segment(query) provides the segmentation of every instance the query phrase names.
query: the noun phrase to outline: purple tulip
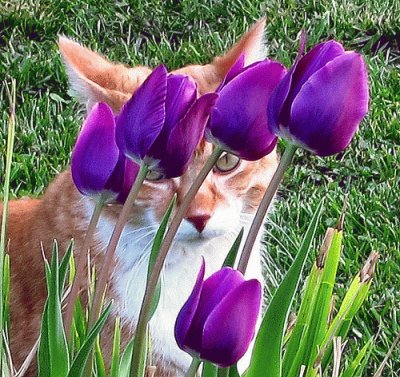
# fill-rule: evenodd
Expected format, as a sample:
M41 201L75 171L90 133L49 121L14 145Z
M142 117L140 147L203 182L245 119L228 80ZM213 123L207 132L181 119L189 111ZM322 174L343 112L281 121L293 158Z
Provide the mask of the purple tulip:
M294 65L274 91L268 106L268 115L269 125L272 132L320 156L332 155L341 151L347 147L358 128L359 124L368 110L368 83L366 67L362 57L353 51L345 51L341 44L332 40L318 45L303 57L298 59Z
M255 327L261 304L261 285L256 279L245 281L241 273L228 267L223 268L204 281L205 266L204 259L192 293L178 315L175 327L175 337L179 347L193 356L209 361L222 367L226 367L234 364L244 355L255 334Z
M188 76L168 74L166 68L161 64L149 76L128 102L124 106L120 114L117 118L117 143L122 152L129 158L139 163L144 162L151 170L159 172L163 178L170 178L179 176L186 170L195 149L203 134L207 120L218 96L214 93L207 94L197 99L197 86Z
M104 103L98 103L92 109L88 115L83 125L72 154L72 158L71 171L73 180L77 188L83 195L94 196L98 196L102 195L104 199L108 201L117 199L122 200L125 196L126 186L133 183L139 168L131 163L127 164L125 157L120 153L115 140L115 129L116 125L113 113L110 107Z
M220 86L217 90L219 98L211 114L209 123L206 132L206 137L224 149L246 160L256 160L270 153L276 145L277 138L269 131L267 117L265 113L271 94L286 72L285 68L279 63L266 59L243 68L244 59L242 55L231 68Z

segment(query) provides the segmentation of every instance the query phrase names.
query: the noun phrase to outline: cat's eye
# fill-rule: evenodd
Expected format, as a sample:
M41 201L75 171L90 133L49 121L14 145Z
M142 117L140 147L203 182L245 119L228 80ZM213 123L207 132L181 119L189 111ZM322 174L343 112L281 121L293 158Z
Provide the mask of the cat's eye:
M157 171L151 170L149 170L146 176L146 179L150 181L158 181L162 179L163 179L163 174Z
M240 163L240 159L239 157L229 153L224 153L218 160L215 165L214 171L215 170L221 173L227 173L232 171L238 167Z

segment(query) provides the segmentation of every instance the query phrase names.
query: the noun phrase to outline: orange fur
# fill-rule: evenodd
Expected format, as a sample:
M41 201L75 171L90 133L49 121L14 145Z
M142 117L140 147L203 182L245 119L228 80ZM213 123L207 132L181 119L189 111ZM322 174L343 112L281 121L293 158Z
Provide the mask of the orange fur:
M11 348L16 366L20 366L39 334L39 325L46 293L44 278L44 267L42 251L49 259L53 241L56 237L62 252L71 239L75 239L75 253L80 251L88 220L87 211L79 194L72 183L70 171L66 170L52 182L41 199L22 199L10 202L7 235L11 264ZM98 54L83 47L76 43L65 38L60 38L59 46L68 70L72 88L89 109L96 101L108 102L117 114L123 104L144 80L152 70L145 67L130 68L113 64ZM244 212L253 214L277 166L277 156L274 152L258 161L254 162L242 161L236 170L228 174L210 173L188 210L187 218L202 215L212 217L217 207L223 206L232 196L243 201ZM155 182L145 181L132 212L132 222L139 221L147 207L152 206L157 222L161 219L172 196L176 193L178 205L191 183L210 154L212 149L209 143L202 140L187 172L180 178ZM204 66L194 65L188 66L177 71L192 76L197 82L201 94L215 90L230 67L240 54L245 54L247 64L254 61L261 45L265 21L261 20L224 56L216 58L213 62ZM103 216L114 221L117 217L121 208L120 204L112 204L105 209ZM102 249L96 240L91 249L95 265L101 264ZM173 366L163 366L159 363L159 375L166 376L176 374ZM111 346L112 337L107 335L104 345L109 350ZM30 371L29 376L35 376L34 365ZM156 354L156 360L160 360L161 356ZM110 296L114 292L111 285ZM111 333L110 326L106 331Z

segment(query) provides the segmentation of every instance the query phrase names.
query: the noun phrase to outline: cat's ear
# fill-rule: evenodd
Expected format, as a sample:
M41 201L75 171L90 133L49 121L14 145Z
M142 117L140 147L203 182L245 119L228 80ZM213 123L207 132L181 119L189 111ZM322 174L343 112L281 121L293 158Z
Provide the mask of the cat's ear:
M257 61L264 59L266 55L264 37L266 19L264 16L250 28L233 46L229 51L222 56L216 57L212 63L216 68L220 74L225 75L229 69L241 55L244 55L245 61L245 66L249 65Z
M264 32L266 21L264 17L256 23L234 44L232 48L223 55L215 58L210 64L202 65L191 65L180 69L176 71L178 73L189 74L195 79L199 87L201 93L207 93L215 90L221 82L230 68L241 55L244 55L246 66L265 58Z
M86 48L75 42L60 35L58 45L62 56L65 63L72 91L82 103L86 105L88 110L97 102L106 102L111 106L116 114L122 106L152 71L148 68L144 67L129 68L121 64L114 64L99 54Z

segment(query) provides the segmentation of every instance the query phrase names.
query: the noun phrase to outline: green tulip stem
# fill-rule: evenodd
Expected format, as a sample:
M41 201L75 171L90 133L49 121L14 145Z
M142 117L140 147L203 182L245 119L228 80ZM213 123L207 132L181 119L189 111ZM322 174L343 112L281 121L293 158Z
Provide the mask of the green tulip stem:
M228 367L224 368L219 368L218 371L218 377L229 377L230 368Z
M82 248L77 260L75 277L71 289L67 306L64 325L67 338L70 342L71 328L75 305L77 297L85 279L85 268L87 260L87 253L91 245L101 213L105 203L103 196L100 196L97 201L87 229Z
M142 184L146 177L148 172L148 166L142 162L137 177L122 208L105 253L94 295L92 308L90 312L89 329L93 327L99 316L101 309L102 302L105 292L111 269L113 265L113 260L116 248L118 244L121 235L126 223L130 217L132 208L142 185Z
M142 377L139 375L140 369L140 358L143 353L144 342L147 325L150 317L154 293L168 252L180 225L192 201L206 178L223 152L222 148L216 147L184 197L171 222L158 252L158 254L150 276L148 280L141 308L135 334L135 342L131 365L131 371L130 376L137 377Z
M201 360L195 357L193 357L189 368L185 375L185 377L195 377L197 373L199 367L201 363Z
M239 259L238 270L244 274L248 264L252 249L259 232L260 227L263 225L265 216L275 195L277 190L286 170L287 170L290 165L297 148L294 144L288 144L282 156L276 171L273 176L269 185L257 210L244 245L240 260Z

